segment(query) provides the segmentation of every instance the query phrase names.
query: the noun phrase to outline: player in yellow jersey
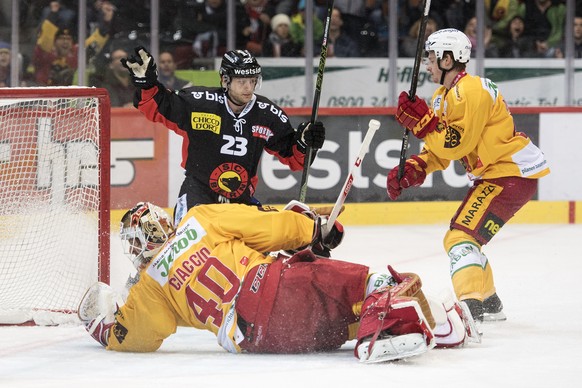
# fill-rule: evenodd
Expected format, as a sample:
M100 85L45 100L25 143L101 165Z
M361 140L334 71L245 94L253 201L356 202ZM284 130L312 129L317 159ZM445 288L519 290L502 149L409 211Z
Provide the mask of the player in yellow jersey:
M89 289L79 305L78 314L91 336L109 350L143 352L155 351L180 325L214 332L221 346L230 352L275 353L319 352L337 349L348 340L357 339L356 356L363 362L378 362L409 357L423 353L434 346L449 347L461 345L471 338L479 340L473 323L451 294L441 301L427 300L421 290L421 282L416 274L398 273L389 267L391 274L371 273L366 266L319 256L313 252L328 252L341 242L344 228L337 221L328 232L327 216L318 214L299 202L292 201L286 210L234 204L199 205L190 209L175 230L163 209L148 203L141 203L123 215L120 236L132 261L141 272L124 302L108 285L99 282ZM265 254L269 252L299 249L293 254Z
M450 259L450 272L456 296L468 304L475 320L506 320L502 304L496 292L490 263L481 248L489 242L506 222L533 197L537 189L538 179L550 173L545 156L524 133L516 131L513 118L496 84L488 79L468 74L465 69L471 53L471 44L466 35L455 29L443 29L431 34L425 43L426 67L433 81L441 85L434 93L430 107L416 95L413 101L405 91L401 93L396 114L396 120L425 142L422 152L407 159L402 177L398 180L398 166L391 170L388 176L387 189L390 199L396 200L404 188L422 185L427 174L447 168L452 160L457 160L462 164L473 184L453 218L444 239L444 247Z

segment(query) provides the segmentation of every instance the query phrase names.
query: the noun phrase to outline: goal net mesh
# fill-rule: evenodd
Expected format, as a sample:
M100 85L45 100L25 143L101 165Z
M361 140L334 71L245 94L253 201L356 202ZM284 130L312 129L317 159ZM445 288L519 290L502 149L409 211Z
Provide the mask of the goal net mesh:
M88 287L105 276L100 265L103 260L108 260L108 253L101 252L100 234L109 239L108 231L101 230L104 224L102 217L108 217L108 211L103 212L104 198L110 192L103 187L102 153L103 135L108 137L109 128L103 124L102 116L104 107L97 96L78 96L4 98L0 96L0 324L21 324L27 322L43 325L58 324L75 321L77 305Z

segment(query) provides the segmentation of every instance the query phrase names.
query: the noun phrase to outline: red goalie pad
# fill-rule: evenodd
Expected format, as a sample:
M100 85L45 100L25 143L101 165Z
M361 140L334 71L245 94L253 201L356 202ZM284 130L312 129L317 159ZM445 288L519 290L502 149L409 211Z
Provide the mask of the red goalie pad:
M356 357L360 358L358 354L358 346L364 341L370 341L368 353L373 348L375 341L381 336L397 336L414 333L418 333L423 335L429 348L434 346L434 337L418 303L412 297L393 296L389 289L387 288L380 291L375 292L367 297L362 308L362 315L360 319L360 326L357 335L357 342L355 350Z

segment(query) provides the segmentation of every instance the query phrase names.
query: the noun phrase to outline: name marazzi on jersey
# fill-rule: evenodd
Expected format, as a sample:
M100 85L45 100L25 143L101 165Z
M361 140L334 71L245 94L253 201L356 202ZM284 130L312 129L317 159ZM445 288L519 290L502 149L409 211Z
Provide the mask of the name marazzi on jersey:
M225 103L225 98L224 94L216 92L206 91L192 91L191 94L193 98L199 100L203 99L207 101L216 102L223 104ZM284 113L282 109L270 103L262 101L256 101L255 103L259 108L263 110L267 110L276 116L284 123L288 122L289 120L288 116Z

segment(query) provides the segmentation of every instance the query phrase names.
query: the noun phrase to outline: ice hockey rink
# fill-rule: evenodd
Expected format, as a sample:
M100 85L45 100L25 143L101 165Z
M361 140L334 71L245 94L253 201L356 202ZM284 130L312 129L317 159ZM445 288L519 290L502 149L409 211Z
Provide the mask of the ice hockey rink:
M333 353L300 355L268 355L230 354L219 347L211 333L182 328L165 342L157 352L148 354L117 353L106 351L86 333L82 326L52 327L0 327L0 387L205 387L394 387L574 387L580 386L582 337L582 255L578 244L582 239L582 225L557 224L531 225L510 223L504 227L485 250L494 271L498 293L503 301L508 321L482 325L482 344L470 343L462 348L429 351L424 355L403 361L370 365L360 364L353 355L353 341ZM415 272L421 276L426 294L436 294L449 287L448 260L442 249L442 237L448 225L361 226L348 226L343 244L334 251L334 257L366 264L376 271L382 271L391 263L397 270ZM131 263L123 256L117 237L112 236L112 285L120 289L131 269Z

